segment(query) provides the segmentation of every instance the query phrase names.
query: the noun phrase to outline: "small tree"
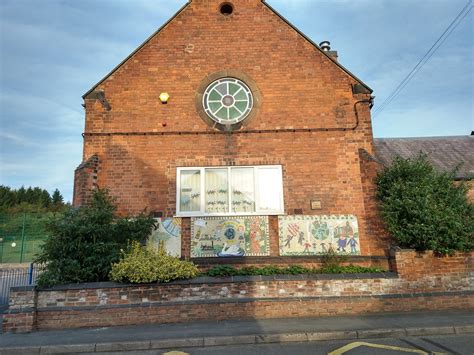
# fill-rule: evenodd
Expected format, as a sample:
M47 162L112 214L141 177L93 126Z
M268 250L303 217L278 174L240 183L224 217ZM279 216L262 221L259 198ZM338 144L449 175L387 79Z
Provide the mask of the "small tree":
M395 158L391 166L385 168L377 177L378 195L381 205L381 213L388 230L401 247L412 248L419 250L433 250L438 254L451 254L455 251L467 251L473 249L474 217L474 209L467 197L468 188L465 183L454 184L453 180L455 172L445 173L438 172L427 159L426 155L421 154L417 157L412 159Z
M62 195L58 189L56 188L51 198L51 209L54 211L58 211L65 207L64 200L63 196Z
M38 280L38 286L48 286L58 284L101 281L107 280L112 264L120 260L121 250L126 248L129 242L134 241L144 242L151 232L154 224L153 218L142 214L132 218L121 218L116 215L116 208L113 200L106 191L99 190L94 193L90 205L78 208L70 208L58 217L52 219L48 225L50 236L44 244L43 249L36 262L45 263L46 269L40 276Z

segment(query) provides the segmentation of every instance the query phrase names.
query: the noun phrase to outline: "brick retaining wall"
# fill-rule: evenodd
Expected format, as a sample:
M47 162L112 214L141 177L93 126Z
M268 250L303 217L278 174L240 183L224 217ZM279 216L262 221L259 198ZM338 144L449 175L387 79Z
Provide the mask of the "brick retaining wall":
M392 252L395 273L328 275L297 275L218 278L201 278L164 284L130 285L111 283L96 283L59 286L43 290L25 287L12 289L10 307L4 317L4 332L22 332L34 330L157 323L169 323L216 319L232 319L335 315L437 309L474 309L474 291L471 278L473 254L458 254L453 257L438 258L429 253L419 254L413 251L399 251Z

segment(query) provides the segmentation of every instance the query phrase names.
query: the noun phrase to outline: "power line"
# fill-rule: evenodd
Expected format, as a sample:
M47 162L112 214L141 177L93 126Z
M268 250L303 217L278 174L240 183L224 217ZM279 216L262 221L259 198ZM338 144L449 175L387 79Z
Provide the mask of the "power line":
M461 19L448 33L438 45L429 55L424 62L403 84L395 95L391 97L384 107L380 107L375 114L376 115L378 114L392 102L400 92L404 89L414 76L432 56L436 51L444 42L455 29L470 12L471 11L473 7L471 7L464 15Z
M473 7L472 6L469 8L473 0L469 0L467 3L459 13L445 30L410 72L400 83L395 89L382 103L374 112L373 117L377 116L381 112L386 108L411 80L416 74L420 70L455 29L471 11Z

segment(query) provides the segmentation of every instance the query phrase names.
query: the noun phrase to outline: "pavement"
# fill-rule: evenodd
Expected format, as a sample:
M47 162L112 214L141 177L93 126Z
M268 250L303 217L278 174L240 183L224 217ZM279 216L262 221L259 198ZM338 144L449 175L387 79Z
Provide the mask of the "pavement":
M148 351L158 349L191 348L201 348L228 345L260 344L341 340L401 337L474 334L474 313L466 311L445 311L441 312L422 312L398 313L343 317L292 318L282 319L238 320L197 322L177 324L146 325L43 331L24 334L0 334L0 354L96 353L113 352Z

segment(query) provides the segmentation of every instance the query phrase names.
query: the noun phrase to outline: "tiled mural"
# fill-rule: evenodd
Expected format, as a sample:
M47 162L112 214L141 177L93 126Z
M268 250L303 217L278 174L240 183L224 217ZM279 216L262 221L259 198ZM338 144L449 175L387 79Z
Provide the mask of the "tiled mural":
M331 250L343 254L351 254L356 255L360 254L360 247L357 218L352 215L322 215L318 216L300 215L292 216L279 216L279 243L280 255L285 256L308 255L313 255L324 254Z
M218 257L241 256L266 256L270 254L269 248L268 225L268 216L243 216L241 217L213 217L191 218L191 257Z
M148 241L148 245L159 247L160 241L164 241L164 247L168 254L172 256L181 257L181 218L156 218L155 223L156 225Z

